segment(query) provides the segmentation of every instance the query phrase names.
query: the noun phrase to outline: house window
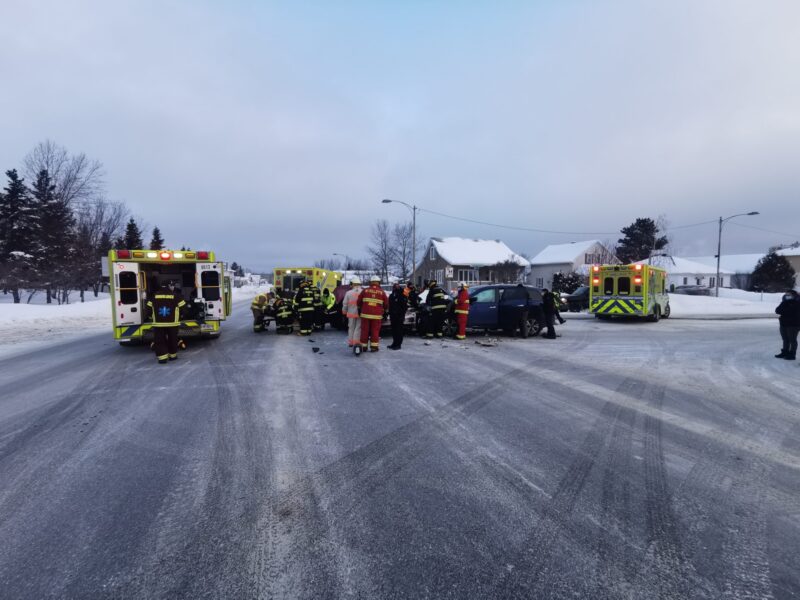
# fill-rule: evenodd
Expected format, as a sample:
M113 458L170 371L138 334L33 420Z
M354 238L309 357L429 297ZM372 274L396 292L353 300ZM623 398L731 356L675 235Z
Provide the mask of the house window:
M545 287L544 286L544 278L542 277L538 277L540 278L536 278L536 287L541 288Z
M442 283L444 280L444 271L443 269L440 269L436 270L436 275L435 280L436 278L437 283Z
M697 277L699 278L696 278L696 285L701 285L701 278Z
M715 285L715 281L716 281L715 277L710 277L709 287L714 287Z
M688 277L684 277L683 280L683 284L686 285L688 284Z
M719 279L719 287L724 287L724 279L725 278L721 277Z
M457 280L468 283L478 281L478 275L476 269L459 269L457 272Z
M584 257L584 264L593 264L602 262L601 257L599 253L586 253Z
M431 260L435 260L436 258L436 253L435 248L432 244L430 247L429 255L429 259Z

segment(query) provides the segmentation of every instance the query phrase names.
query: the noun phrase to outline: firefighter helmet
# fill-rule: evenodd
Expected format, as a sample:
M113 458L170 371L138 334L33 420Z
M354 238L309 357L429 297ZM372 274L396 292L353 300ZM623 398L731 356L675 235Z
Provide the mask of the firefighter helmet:
M361 285L361 281L359 277L355 276L357 277L353 277L350 282L351 285Z
M381 280L379 276L375 275L374 275L370 277L369 282L372 283L380 283Z

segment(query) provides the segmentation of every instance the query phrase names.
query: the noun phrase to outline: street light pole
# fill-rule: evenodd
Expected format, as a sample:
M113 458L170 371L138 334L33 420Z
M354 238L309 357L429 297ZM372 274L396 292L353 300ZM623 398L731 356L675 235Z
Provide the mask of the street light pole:
M757 210L752 212L736 214L723 219L723 217L719 216L718 235L718 246L716 258L717 258L716 265L715 292L715 297L718 297L720 273L721 251L721 240L723 225L726 222L738 216L752 216L760 214Z
M333 252L335 253L331 253L335 256L339 256L344 257L346 262L344 271L345 270L346 272L348 270L350 265L349 258L346 254L337 253Z
M413 281L416 268L416 212L420 209L414 205L413 206L403 201L390 199L383 199L381 203L390 203L394 202L402 204L412 211L412 277L412 281Z

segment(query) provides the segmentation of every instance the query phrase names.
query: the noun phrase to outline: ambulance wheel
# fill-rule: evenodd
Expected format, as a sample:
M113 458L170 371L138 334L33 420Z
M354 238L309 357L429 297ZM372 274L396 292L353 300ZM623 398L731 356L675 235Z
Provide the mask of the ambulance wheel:
M670 305L667 303L664 309L664 313L662 314L662 318L666 319L669 318L670 314Z
M653 314L650 317L650 321L655 322L659 322L660 318L660 307L659 305L655 305L653 310Z

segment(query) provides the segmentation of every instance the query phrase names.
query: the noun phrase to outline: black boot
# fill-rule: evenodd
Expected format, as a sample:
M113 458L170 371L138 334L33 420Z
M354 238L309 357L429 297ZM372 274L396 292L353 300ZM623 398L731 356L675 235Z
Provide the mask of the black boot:
M785 350L781 350L781 352L780 353L775 355L775 358L779 358L782 359L786 357L787 353Z
M786 360L795 360L796 358L796 353L794 352L788 352L783 358Z

